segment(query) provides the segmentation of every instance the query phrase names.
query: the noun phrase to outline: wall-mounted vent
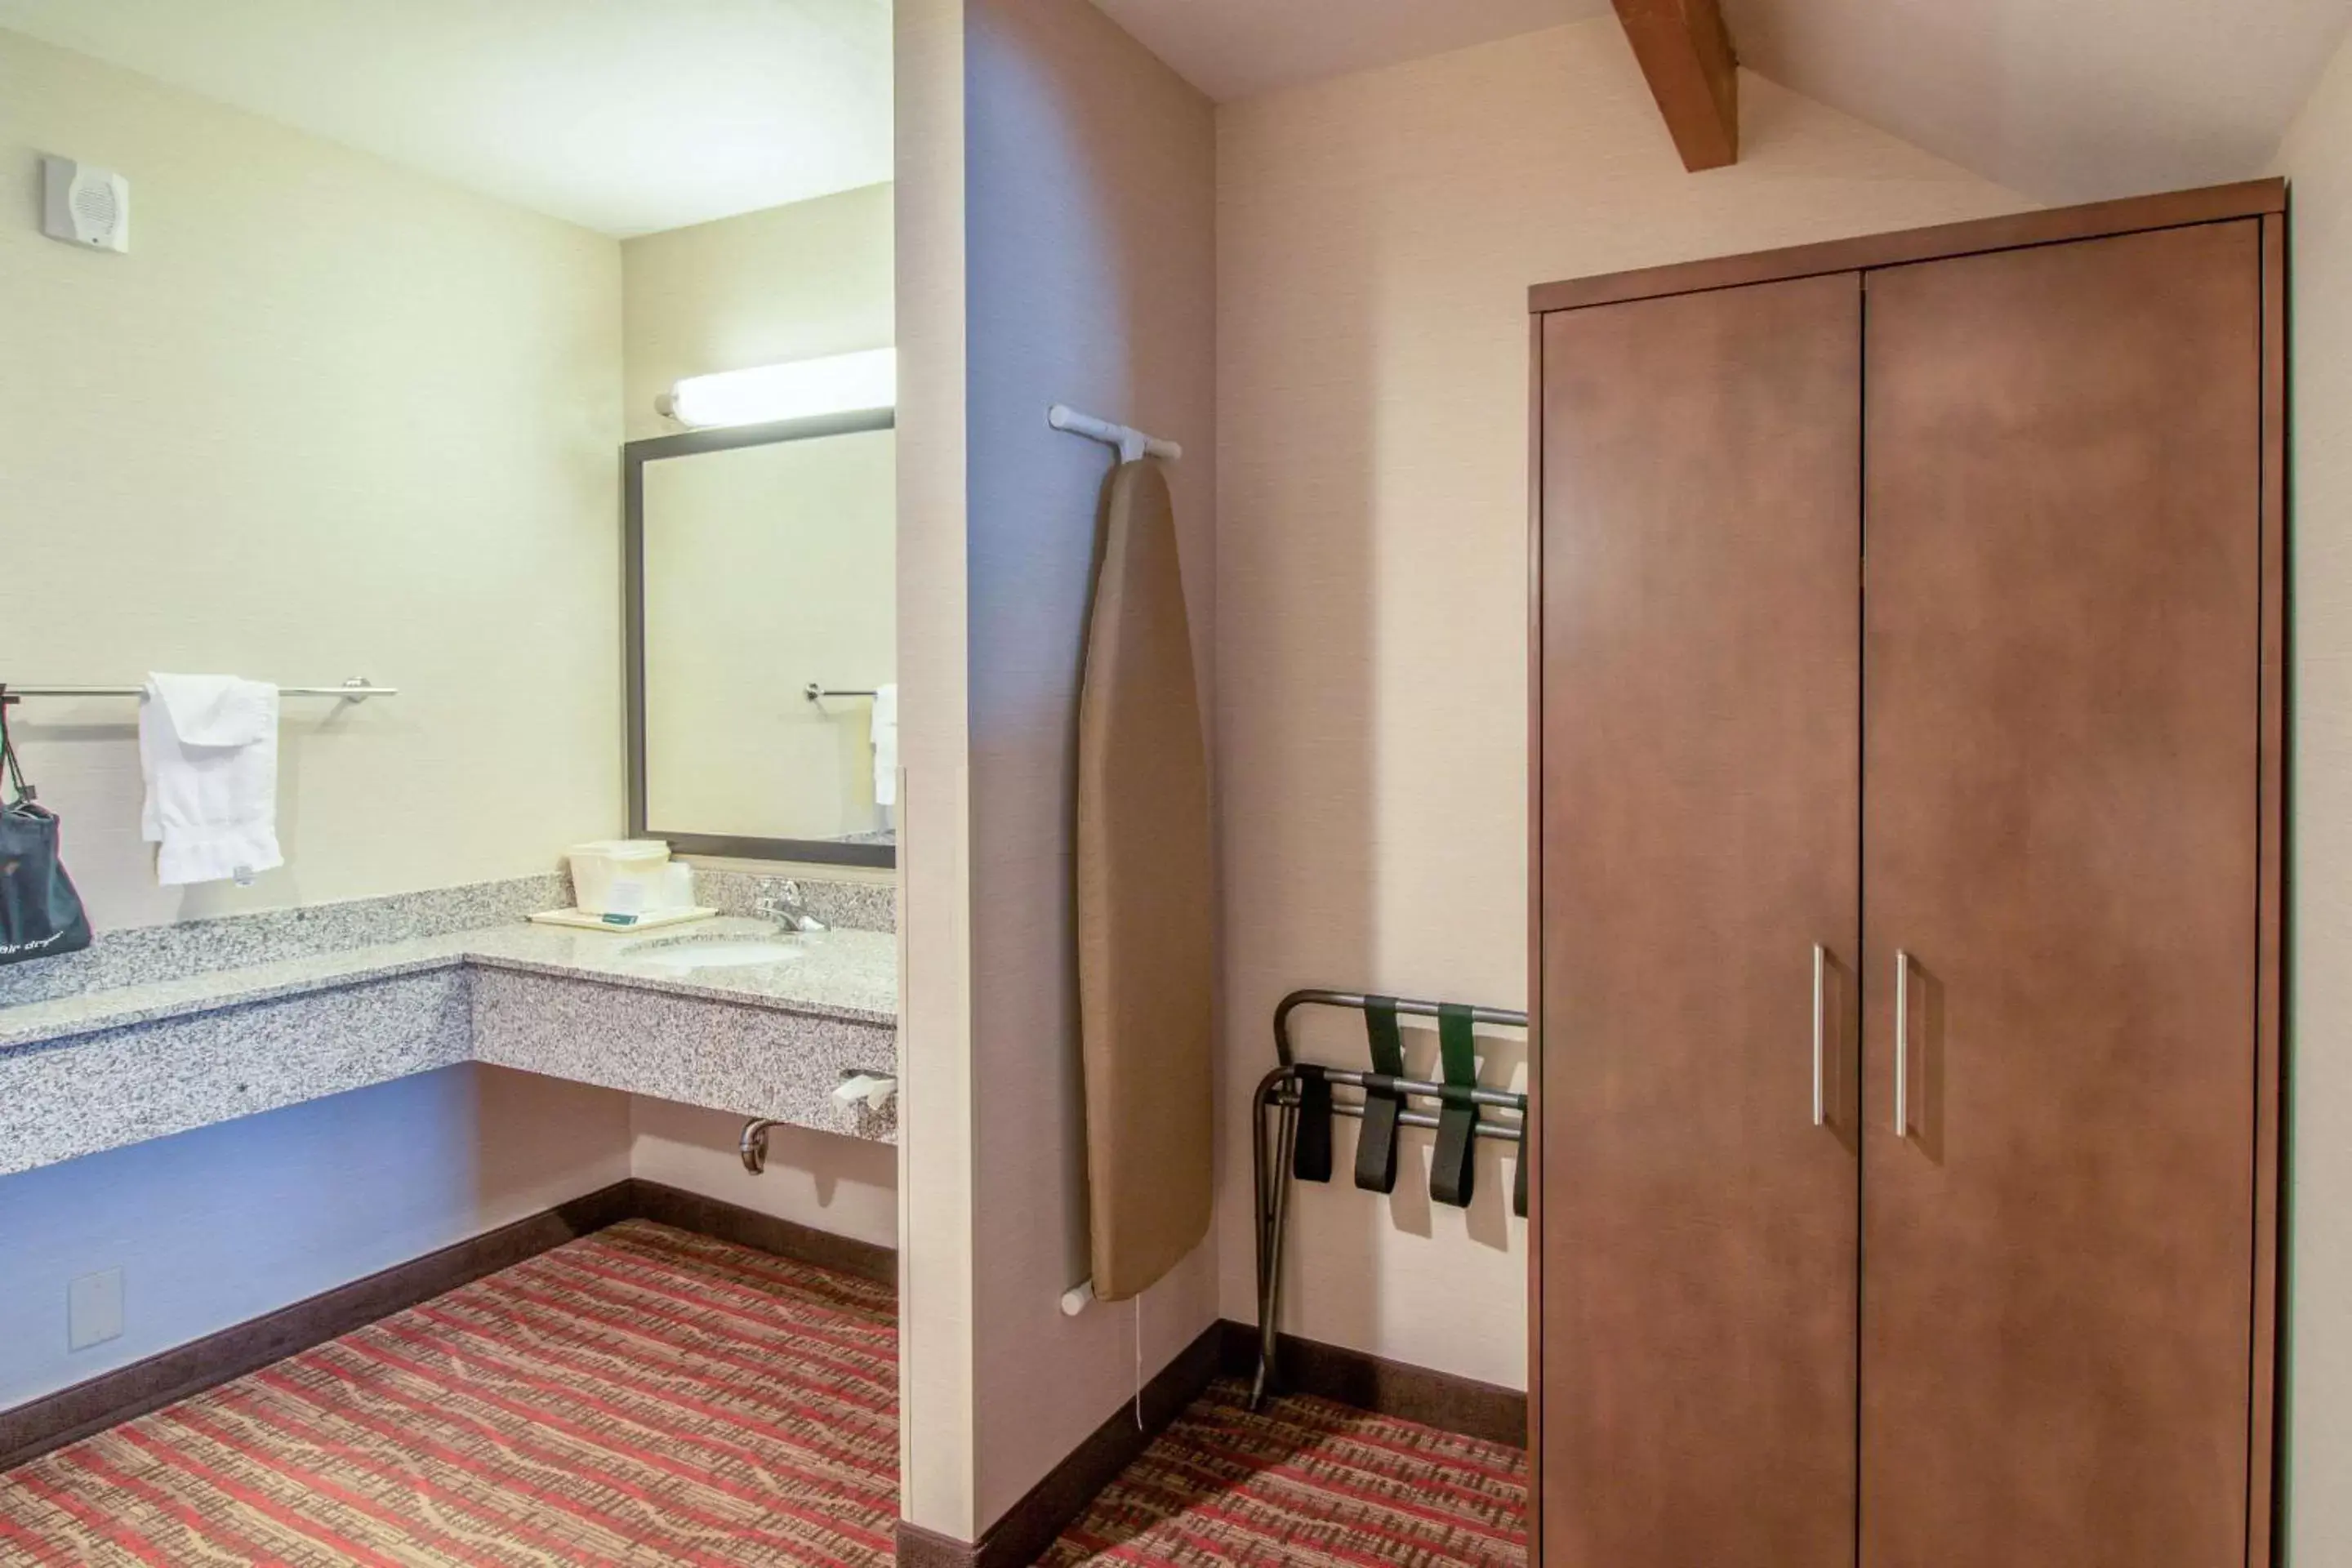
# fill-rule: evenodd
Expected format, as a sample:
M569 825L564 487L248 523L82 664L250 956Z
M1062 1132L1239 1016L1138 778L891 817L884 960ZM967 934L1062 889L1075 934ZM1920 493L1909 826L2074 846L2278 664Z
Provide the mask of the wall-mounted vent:
M128 181L117 173L60 157L44 157L44 233L52 237L88 247L127 253L130 216Z

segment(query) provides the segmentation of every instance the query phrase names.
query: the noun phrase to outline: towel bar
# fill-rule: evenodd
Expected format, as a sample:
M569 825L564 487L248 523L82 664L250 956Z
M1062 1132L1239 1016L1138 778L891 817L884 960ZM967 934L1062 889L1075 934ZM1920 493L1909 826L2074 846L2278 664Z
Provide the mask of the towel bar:
M57 685L26 685L0 681L0 700L12 704L26 697L58 698L143 697L144 686ZM304 697L327 696L359 703L372 697L399 695L399 688L377 686L364 678L354 678L336 686L281 686L277 689L279 695Z

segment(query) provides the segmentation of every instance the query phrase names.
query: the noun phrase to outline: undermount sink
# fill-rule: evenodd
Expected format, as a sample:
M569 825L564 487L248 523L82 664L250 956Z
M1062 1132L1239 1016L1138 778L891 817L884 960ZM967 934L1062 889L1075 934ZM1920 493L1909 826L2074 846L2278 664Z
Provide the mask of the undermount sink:
M802 946L771 935L688 937L637 943L625 950L625 957L679 970L740 967L793 961L804 956Z

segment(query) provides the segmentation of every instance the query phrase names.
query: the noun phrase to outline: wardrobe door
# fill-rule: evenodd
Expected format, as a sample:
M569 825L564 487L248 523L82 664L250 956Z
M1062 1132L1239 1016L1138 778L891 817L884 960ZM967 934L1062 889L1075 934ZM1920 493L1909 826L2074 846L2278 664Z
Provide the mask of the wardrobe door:
M1978 256L1872 272L1866 300L1865 1103L1862 1461L1864 1568L2217 1568L2245 1561L2255 1194L2262 341L2259 225L2244 220Z
M1548 316L1542 336L1539 885L1541 1131L1538 1496L1542 1562L1579 1568L1833 1568L1853 1559L1857 1177L1850 1082L1858 928L1860 292L1849 273L1586 309Z

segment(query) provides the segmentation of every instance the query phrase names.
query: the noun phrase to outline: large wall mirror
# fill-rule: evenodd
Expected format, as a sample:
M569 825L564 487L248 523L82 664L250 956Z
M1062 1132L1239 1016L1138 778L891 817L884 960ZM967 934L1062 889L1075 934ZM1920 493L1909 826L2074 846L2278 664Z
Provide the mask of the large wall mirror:
M886 736L895 699L895 418L886 411L682 434L632 442L625 447L631 832L688 853L877 866L896 865L895 750Z

